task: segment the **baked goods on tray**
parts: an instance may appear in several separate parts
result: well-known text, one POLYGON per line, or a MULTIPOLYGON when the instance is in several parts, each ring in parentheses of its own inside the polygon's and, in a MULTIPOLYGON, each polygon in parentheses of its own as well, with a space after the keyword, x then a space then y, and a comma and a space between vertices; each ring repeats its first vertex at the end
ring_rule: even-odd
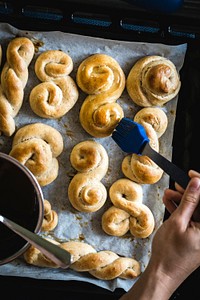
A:
POLYGON ((102 216, 102 227, 105 232, 110 235, 119 236, 123 236, 130 230, 132 235, 138 238, 146 238, 153 232, 155 224, 154 217, 150 209, 146 205, 142 203, 143 199, 143 193, 142 186, 126 178, 121 178, 114 182, 109 189, 109 193, 110 199, 113 204, 102 216))
POLYGON ((59 166, 57 158, 63 150, 63 140, 62 136, 56 129, 49 125, 41 123, 35 123, 33 124, 29 124, 22 127, 17 131, 13 139, 12 148, 9 154, 16 159, 30 170, 36 178, 41 186, 44 186, 49 184, 55 180, 58 174, 59 166))
POLYGON ((35 114, 36 114, 43 118, 59 118, 66 114, 75 104, 77 102, 79 95, 78 89, 75 82, 72 77, 69 76, 73 69, 73 62, 70 56, 64 52, 59 50, 47 50, 40 54, 37 59, 35 63, 35 72, 37 76, 42 82, 34 87, 31 91, 29 98, 30 105, 35 114))
POLYGON ((85 212, 94 212, 100 209, 104 204, 107 198, 107 191, 105 186, 101 183, 101 179, 106 175, 108 168, 108 155, 104 147, 99 143, 95 141, 91 140, 87 140, 81 142, 74 146, 71 152, 70 157, 70 161, 73 167, 77 170, 77 174, 72 178, 68 186, 68 197, 70 202, 74 208, 80 211, 85 212))
POLYGON ((142 107, 157 106, 162 106, 166 103, 174 98, 178 93, 180 89, 181 84, 179 74, 174 63, 170 60, 164 57, 156 55, 150 55, 141 58, 134 64, 128 75, 126 85, 128 93, 132 100, 138 105, 142 107))
POLYGON ((109 55, 98 53, 99 54, 94 54, 82 61, 78 68, 76 78, 77 83, 81 90, 88 94, 81 107, 79 116, 81 125, 88 133, 94 137, 103 137, 110 136, 117 124, 124 115, 122 107, 116 102, 120 97, 125 87, 125 77, 124 72, 116 60, 109 55))
POLYGON ((51 203, 48 200, 44 199, 44 216, 41 229, 43 231, 50 231, 54 230, 58 223, 58 215, 56 211, 52 209, 51 203))
POLYGON ((3 67, 1 75, 0 94, 0 132, 7 136, 11 136, 15 131, 15 121, 14 119, 18 113, 22 105, 24 96, 24 89, 27 83, 29 74, 28 67, 33 58, 35 51, 34 45, 31 40, 25 37, 19 37, 12 39, 8 45, 6 53, 6 61, 3 67))
MULTIPOLYGON (((122 257, 118 256, 115 252, 109 250, 105 250, 97 252, 92 246, 86 243, 81 242, 77 241, 72 241, 61 243, 55 241, 51 241, 71 253, 73 261, 69 267, 74 270, 78 272, 88 272, 95 277, 99 279, 106 280, 111 280, 117 278, 129 279, 133 279, 139 276, 141 272, 140 263, 133 258, 126 257, 122 257)), ((46 267, 57 268, 58 266, 43 255, 39 250, 32 246, 25 252, 24 257, 25 261, 30 264, 41 267, 46 267)))
MULTIPOLYGON (((129 154, 122 160, 122 171, 125 176, 134 181, 138 183, 145 184, 153 184, 159 181, 163 174, 163 170, 147 156, 143 155, 133 154, 129 154)), ((167 128, 168 122, 167 116, 164 111, 158 107, 145 107, 138 111, 134 117, 134 121, 143 125, 150 142, 149 142, 151 146, 155 151, 159 152, 159 138, 163 135, 167 128)))

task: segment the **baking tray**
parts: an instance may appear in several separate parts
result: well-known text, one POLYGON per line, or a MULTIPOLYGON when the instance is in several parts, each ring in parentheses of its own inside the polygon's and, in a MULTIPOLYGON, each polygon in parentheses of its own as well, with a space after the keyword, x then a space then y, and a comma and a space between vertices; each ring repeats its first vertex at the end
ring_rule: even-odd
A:
MULTIPOLYGON (((92 36, 122 40, 151 42, 171 44, 189 43, 183 67, 180 73, 182 84, 178 102, 173 141, 173 152, 172 161, 186 171, 191 168, 200 171, 200 162, 197 155, 199 150, 196 144, 196 137, 198 136, 200 103, 200 53, 199 49, 200 39, 200 1, 184 1, 183 7, 177 12, 169 15, 159 14, 139 8, 124 1, 102 1, 97 4, 92 1, 56 1, 56 3, 50 5, 48 1, 11 1, 5 2, 0 2, 0 22, 6 22, 20 29, 44 31, 58 30, 66 32, 75 33, 92 36)), ((77 299, 84 296, 94 297, 98 299, 118 299, 124 292, 124 290, 118 289, 112 292, 87 283, 72 281, 65 282, 59 281, 41 280, 21 277, 1 276, 0 281, 1 292, 6 294, 5 299, 12 299, 14 294, 16 299, 32 299, 46 297, 50 299, 57 297, 61 299, 77 299)), ((176 291, 170 299, 185 299, 185 295, 192 290, 193 299, 200 299, 195 297, 198 293, 198 287, 196 283, 200 278, 200 269, 196 269, 176 291)), ((169 217, 166 211, 165 218, 169 217)))

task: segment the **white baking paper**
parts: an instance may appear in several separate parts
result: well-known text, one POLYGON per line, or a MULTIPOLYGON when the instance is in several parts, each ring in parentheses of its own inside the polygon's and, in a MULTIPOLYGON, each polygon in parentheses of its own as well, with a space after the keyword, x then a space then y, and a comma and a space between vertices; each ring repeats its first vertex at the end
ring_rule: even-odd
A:
MULTIPOLYGON (((0 24, 0 39, 4 54, 9 41, 17 36, 25 36, 42 43, 29 66, 29 79, 26 87, 23 105, 15 120, 17 128, 29 123, 42 122, 50 125, 59 130, 64 140, 64 150, 58 158, 60 167, 58 178, 51 184, 43 188, 44 198, 50 201, 53 209, 58 213, 59 219, 58 225, 54 232, 54 236, 64 241, 73 240, 80 240, 93 246, 97 251, 104 250, 111 250, 122 256, 133 257, 140 262, 143 271, 147 264, 151 250, 152 234, 148 239, 137 239, 127 233, 125 237, 114 237, 106 235, 101 228, 101 215, 112 205, 109 196, 105 205, 98 211, 94 213, 82 213, 75 210, 71 205, 67 197, 68 184, 75 171, 70 164, 69 156, 74 145, 84 140, 93 139, 102 144, 108 152, 109 158, 109 170, 102 180, 107 189, 117 179, 124 177, 121 171, 121 165, 124 154, 114 142, 111 137, 101 138, 93 138, 82 129, 79 120, 79 110, 86 96, 80 89, 79 99, 73 108, 64 116, 58 120, 43 119, 35 115, 31 110, 29 103, 29 95, 32 88, 39 83, 34 71, 34 64, 38 55, 45 50, 56 49, 63 50, 71 56, 74 64, 74 69, 70 75, 75 81, 77 68, 83 59, 94 53, 104 53, 110 55, 118 61, 127 76, 134 63, 140 58, 147 55, 161 55, 173 61, 179 72, 183 65, 187 44, 173 46, 169 45, 150 43, 118 41, 58 32, 43 32, 23 31, 6 24, 0 24)), ((40 279, 63 280, 67 281, 74 280, 88 282, 109 290, 114 291, 117 287, 122 288, 126 291, 132 286, 135 280, 116 279, 109 281, 98 280, 87 273, 79 273, 72 270, 41 268, 28 265, 24 262, 23 258, 19 258, 8 264, 0 266, 0 275, 30 277, 40 279)), ((164 174, 160 181, 153 185, 143 185, 144 203, 149 206, 155 216, 156 226, 155 231, 162 222, 164 214, 164 207, 162 202, 163 190, 169 186, 169 176, 164 174)), ((166 131, 160 139, 160 153, 171 160, 172 152, 172 141, 178 96, 165 105, 164 109, 167 115, 169 123, 166 131)), ((125 89, 118 102, 123 108, 125 117, 132 118, 140 108, 134 104, 128 95, 125 89)), ((11 150, 12 137, 0 136, 0 151, 7 153, 11 150)))

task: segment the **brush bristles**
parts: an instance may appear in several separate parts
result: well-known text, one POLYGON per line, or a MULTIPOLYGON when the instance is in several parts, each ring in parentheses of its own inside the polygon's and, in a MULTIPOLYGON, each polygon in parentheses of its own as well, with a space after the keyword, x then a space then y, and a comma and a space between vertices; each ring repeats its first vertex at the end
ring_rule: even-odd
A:
POLYGON ((142 125, 135 122, 130 119, 126 118, 122 118, 116 128, 113 132, 112 137, 113 139, 124 152, 130 153, 134 153, 139 154, 141 150, 143 147, 144 143, 148 142, 149 140, 144 129, 142 125))

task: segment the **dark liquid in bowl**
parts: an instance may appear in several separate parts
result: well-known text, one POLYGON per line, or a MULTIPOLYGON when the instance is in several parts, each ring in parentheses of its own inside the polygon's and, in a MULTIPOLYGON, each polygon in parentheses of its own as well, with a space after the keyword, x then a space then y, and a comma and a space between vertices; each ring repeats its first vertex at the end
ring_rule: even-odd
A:
MULTIPOLYGON (((12 163, 1 158, 0 159, 0 214, 6 217, 24 227, 34 232, 38 222, 39 212, 39 205, 35 191, 33 185, 28 177, 24 173, 22 170, 12 163)), ((13 255, 17 252, 24 246, 28 243, 25 240, 13 232, 0 222, 0 261, 13 255)))

